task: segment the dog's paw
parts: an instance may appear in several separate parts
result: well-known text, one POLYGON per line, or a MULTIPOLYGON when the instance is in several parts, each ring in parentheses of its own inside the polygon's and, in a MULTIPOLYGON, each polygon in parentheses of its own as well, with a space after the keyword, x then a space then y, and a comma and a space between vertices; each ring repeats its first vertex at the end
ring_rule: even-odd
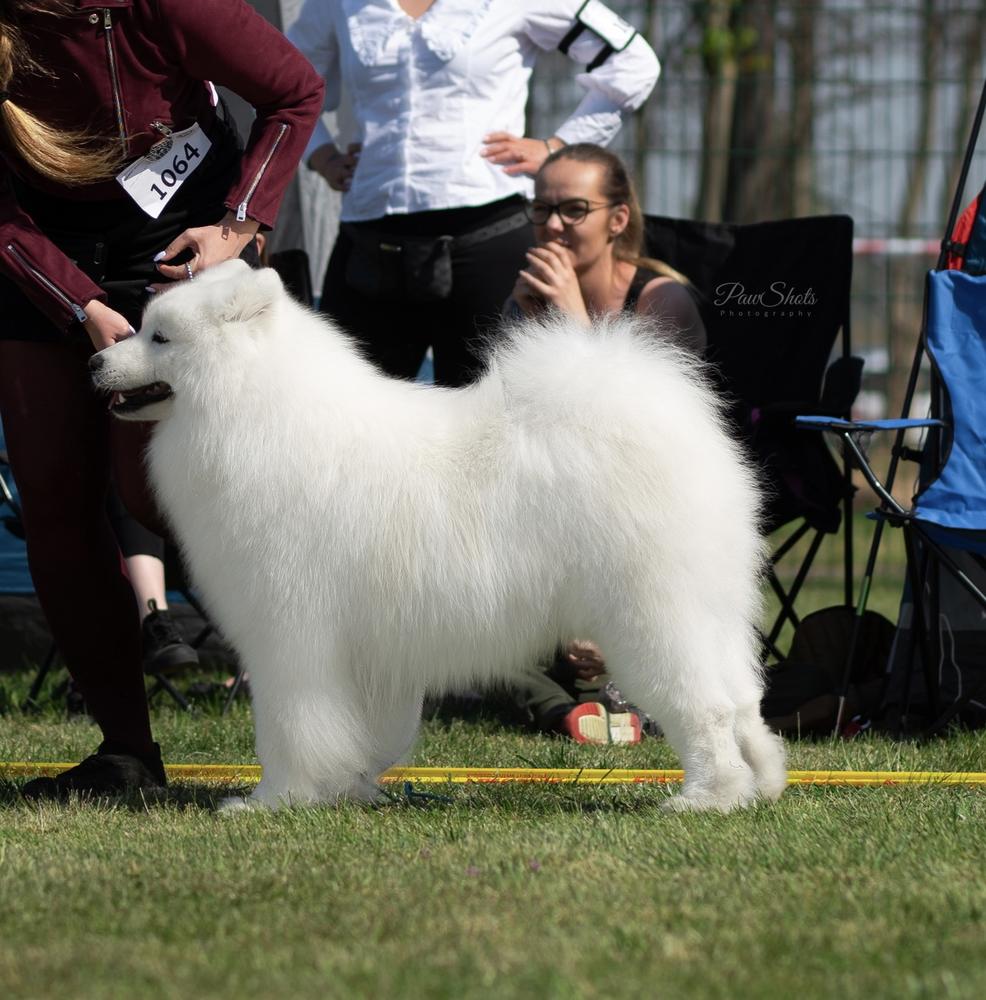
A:
POLYGON ((234 796, 222 798, 217 807, 217 813, 223 815, 230 815, 243 812, 255 811, 267 808, 265 804, 252 797, 234 796))
POLYGON ((698 812, 714 812, 727 813, 733 810, 741 808, 749 804, 749 799, 743 798, 718 796, 709 792, 700 792, 692 794, 682 793, 670 797, 661 804, 663 811, 671 813, 698 812))

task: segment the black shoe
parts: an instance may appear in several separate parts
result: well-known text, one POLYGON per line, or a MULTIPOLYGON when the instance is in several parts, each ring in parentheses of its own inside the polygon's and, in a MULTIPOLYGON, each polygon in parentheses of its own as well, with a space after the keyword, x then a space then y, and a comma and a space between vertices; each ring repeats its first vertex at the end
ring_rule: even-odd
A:
POLYGON ((74 767, 54 777, 40 777, 26 783, 22 789, 22 796, 31 799, 66 799, 73 792, 82 796, 97 797, 117 796, 139 791, 157 793, 164 790, 167 783, 164 769, 157 743, 152 754, 137 756, 106 740, 96 752, 74 767))
POLYGON ((168 612, 159 610, 156 603, 153 599, 148 602, 150 612, 144 619, 142 625, 143 669, 146 674, 172 674, 199 665, 199 658, 196 650, 185 642, 168 612))

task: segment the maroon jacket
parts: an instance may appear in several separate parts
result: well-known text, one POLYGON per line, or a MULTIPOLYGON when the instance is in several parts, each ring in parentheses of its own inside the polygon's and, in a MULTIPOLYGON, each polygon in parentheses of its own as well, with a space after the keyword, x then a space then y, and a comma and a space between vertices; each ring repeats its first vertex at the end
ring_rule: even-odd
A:
MULTIPOLYGON (((75 11, 63 17, 33 14, 22 27, 26 44, 36 62, 54 72, 52 76, 36 73, 10 81, 11 100, 53 126, 125 139, 129 162, 144 155, 163 135, 158 123, 177 131, 197 122, 208 129, 215 116, 207 81, 223 85, 253 105, 257 113, 242 160, 238 178, 224 201, 228 208, 269 228, 323 106, 323 81, 299 52, 243 0, 75 0, 75 11)), ((114 179, 81 187, 66 188, 29 172, 25 166, 0 149, 0 272, 15 281, 36 305, 62 329, 84 316, 81 306, 92 298, 105 300, 106 295, 45 237, 12 196, 8 178, 12 168, 32 187, 65 198, 87 201, 129 197, 114 179)))

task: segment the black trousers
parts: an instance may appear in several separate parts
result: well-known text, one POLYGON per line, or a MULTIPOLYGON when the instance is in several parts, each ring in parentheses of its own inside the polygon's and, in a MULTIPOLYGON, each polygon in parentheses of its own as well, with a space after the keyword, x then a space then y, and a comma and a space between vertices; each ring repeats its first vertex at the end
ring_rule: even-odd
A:
MULTIPOLYGON (((514 285, 518 270, 526 264, 524 253, 534 243, 532 227, 527 225, 460 251, 453 251, 453 288, 448 299, 436 302, 380 301, 362 295, 348 286, 345 279, 346 264, 355 247, 344 232, 340 232, 329 262, 322 291, 321 308, 354 337, 366 355, 386 373, 395 377, 414 378, 430 346, 433 351, 436 384, 459 387, 475 379, 482 372, 488 342, 496 336, 501 310, 514 285)), ((463 235, 521 211, 522 200, 517 196, 480 206, 391 216, 358 224, 370 231, 403 236, 463 235)))
MULTIPOLYGON (((152 740, 142 672, 138 611, 107 512, 107 495, 111 474, 128 509, 148 526, 163 530, 146 483, 142 459, 150 425, 115 420, 107 409, 108 400, 93 390, 86 364, 94 349, 79 324, 67 334, 55 328, 10 281, 0 281, 0 406, 9 456, 20 494, 29 563, 35 589, 57 645, 106 740, 139 753, 150 752, 152 740)), ((17 195, 39 226, 109 292, 109 304, 138 326, 146 285, 159 277, 151 258, 185 228, 217 222, 225 213, 223 202, 238 155, 234 146, 207 166, 206 161, 158 221, 148 218, 128 200, 96 205, 17 195)))

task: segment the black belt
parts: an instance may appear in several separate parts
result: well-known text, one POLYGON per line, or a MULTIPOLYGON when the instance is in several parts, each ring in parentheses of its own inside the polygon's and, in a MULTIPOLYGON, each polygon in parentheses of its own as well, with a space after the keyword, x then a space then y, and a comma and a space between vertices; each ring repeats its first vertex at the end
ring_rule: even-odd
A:
POLYGON ((523 227, 529 222, 525 213, 521 210, 511 215, 466 234, 452 238, 452 245, 454 249, 464 249, 474 246, 523 227))
POLYGON ((522 209, 510 215, 476 229, 457 236, 442 234, 426 237, 420 237, 408 232, 398 234, 387 230, 355 223, 342 223, 340 229, 356 243, 383 243, 399 245, 410 239, 428 240, 434 243, 447 243, 452 250, 464 250, 521 228, 530 223, 522 209))

